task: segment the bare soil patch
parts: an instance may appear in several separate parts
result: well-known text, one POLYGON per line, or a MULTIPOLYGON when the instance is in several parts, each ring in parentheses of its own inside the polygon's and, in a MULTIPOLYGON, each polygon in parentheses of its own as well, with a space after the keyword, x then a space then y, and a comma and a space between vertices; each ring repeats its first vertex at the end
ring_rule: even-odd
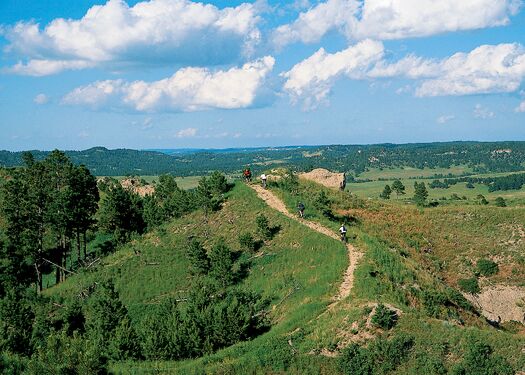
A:
POLYGON ((499 321, 503 322, 514 321, 520 322, 525 324, 525 288, 516 286, 502 285, 495 285, 484 288, 477 296, 464 294, 467 299, 481 310, 483 315, 488 319, 497 322, 499 321))
POLYGON ((343 173, 334 173, 322 168, 317 168, 307 173, 303 173, 299 175, 299 177, 318 183, 325 186, 329 188, 338 189, 340 184, 343 180, 343 173))

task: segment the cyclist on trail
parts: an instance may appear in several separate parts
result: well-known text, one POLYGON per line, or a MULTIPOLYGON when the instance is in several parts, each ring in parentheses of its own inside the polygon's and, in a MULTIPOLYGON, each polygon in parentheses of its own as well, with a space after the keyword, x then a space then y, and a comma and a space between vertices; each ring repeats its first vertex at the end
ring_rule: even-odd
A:
POLYGON ((346 236, 347 230, 344 224, 341 224, 341 228, 340 226, 339 230, 341 238, 341 241, 345 243, 347 242, 347 238, 346 236))
POLYGON ((299 202, 297 206, 298 211, 300 218, 303 218, 304 217, 304 213, 305 207, 303 203, 301 202, 299 202))
POLYGON ((263 173, 260 177, 262 182, 262 187, 266 189, 267 183, 267 178, 266 174, 263 173))
POLYGON ((243 176, 246 183, 251 182, 252 174, 250 168, 247 168, 243 170, 243 176))

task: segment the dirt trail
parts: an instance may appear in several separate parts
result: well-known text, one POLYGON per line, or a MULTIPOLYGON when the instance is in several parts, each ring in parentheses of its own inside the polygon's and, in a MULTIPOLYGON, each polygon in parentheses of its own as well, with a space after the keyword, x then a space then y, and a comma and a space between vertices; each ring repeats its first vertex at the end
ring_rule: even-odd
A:
MULTIPOLYGON (((257 185, 250 185, 250 187, 256 191, 259 197, 267 203, 271 207, 282 213, 289 218, 297 221, 313 230, 332 238, 340 241, 339 236, 330 229, 320 224, 299 218, 299 217, 290 213, 287 209, 283 201, 277 197, 274 193, 257 185)), ((345 272, 342 284, 340 285, 338 293, 334 300, 341 300, 345 298, 349 295, 354 283, 354 273, 357 263, 362 255, 352 244, 346 244, 349 258, 349 266, 345 272)))

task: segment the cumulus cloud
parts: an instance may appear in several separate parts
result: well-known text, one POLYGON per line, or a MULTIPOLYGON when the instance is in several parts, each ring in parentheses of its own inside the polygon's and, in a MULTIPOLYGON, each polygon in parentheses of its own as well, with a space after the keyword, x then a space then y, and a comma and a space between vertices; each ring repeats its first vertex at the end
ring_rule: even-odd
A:
POLYGON ((310 109, 314 108, 321 102, 325 101, 335 81, 339 78, 345 76, 350 78, 359 79, 364 77, 371 64, 377 62, 383 57, 384 51, 382 43, 370 40, 365 40, 342 51, 332 54, 327 53, 322 47, 313 55, 292 67, 290 71, 281 74, 286 80, 283 87, 285 91, 290 95, 293 103, 302 102, 305 109, 310 109))
MULTIPOLYGON (((525 77, 525 49, 519 43, 480 46, 467 53, 461 52, 443 59, 427 59, 413 55, 409 55, 395 62, 388 62, 384 57, 384 51, 381 42, 366 40, 339 52, 330 55, 322 49, 303 61, 297 64, 288 72, 281 74, 287 79, 284 85, 284 91, 290 95, 294 103, 302 100, 306 107, 315 107, 316 104, 325 100, 331 88, 336 80, 345 76, 353 79, 402 78, 414 80, 415 96, 422 97, 481 94, 512 92, 518 90, 525 77)), ((412 86, 408 85, 397 90, 398 95, 412 90, 412 86)))
POLYGON ((519 112, 524 113, 525 111, 525 101, 523 101, 515 108, 515 112, 519 112))
POLYGON ((56 19, 41 29, 39 24, 32 22, 20 22, 11 27, 4 27, 1 32, 8 41, 7 52, 24 59, 6 71, 14 73, 33 75, 47 75, 70 69, 81 69, 108 64, 178 63, 196 65, 229 63, 235 61, 240 57, 249 55, 261 37, 257 25, 259 21, 259 7, 255 4, 244 3, 236 7, 220 9, 213 5, 185 0, 158 0, 142 1, 131 7, 123 0, 109 0, 106 4, 93 6, 81 19, 56 19))
POLYGON ((49 102, 49 97, 44 94, 41 93, 41 94, 36 95, 34 99, 33 98, 34 103, 41 105, 45 104, 49 102))
POLYGON ((179 138, 195 137, 197 135, 197 131, 199 131, 195 128, 187 128, 181 130, 176 133, 176 137, 179 138))
POLYGON ((305 12, 300 13, 299 18, 292 23, 280 26, 273 32, 273 42, 279 49, 291 43, 296 42, 311 43, 319 41, 327 32, 335 28, 343 28, 348 21, 358 9, 358 5, 357 1, 338 0, 331 0, 321 3, 305 12))
POLYGON ((478 104, 475 105, 473 112, 474 117, 476 118, 483 119, 487 119, 495 117, 495 113, 478 103, 478 104))
POLYGON ((421 83, 416 89, 415 94, 420 97, 431 96, 458 95, 510 92, 516 91, 525 77, 525 50, 519 43, 512 44, 484 45, 476 48, 468 53, 457 53, 447 58, 439 60, 426 59, 410 55, 394 63, 390 64, 383 60, 367 73, 371 77, 404 77, 414 79, 422 79, 421 83))
POLYGON ((436 122, 439 124, 444 124, 454 119, 456 117, 453 115, 442 115, 436 119, 436 122))
POLYGON ((175 74, 168 78, 152 82, 139 81, 129 82, 122 80, 111 80, 99 81, 77 88, 65 96, 62 100, 63 104, 82 105, 94 108, 105 108, 126 107, 137 111, 152 112, 167 110, 172 111, 194 111, 217 108, 224 109, 246 108, 252 106, 264 83, 266 77, 273 67, 275 61, 273 57, 268 56, 245 64, 239 68, 232 68, 228 70, 211 71, 205 68, 190 67, 178 70, 175 74))
POLYGON ((329 31, 336 30, 352 40, 358 40, 369 38, 384 40, 426 36, 446 32, 484 28, 505 25, 509 23, 509 17, 516 14, 521 6, 521 0, 442 0, 438 1, 432 0, 328 0, 301 13, 295 21, 289 24, 283 25, 276 29, 273 36, 274 43, 280 47, 295 42, 311 43, 317 41, 329 31))

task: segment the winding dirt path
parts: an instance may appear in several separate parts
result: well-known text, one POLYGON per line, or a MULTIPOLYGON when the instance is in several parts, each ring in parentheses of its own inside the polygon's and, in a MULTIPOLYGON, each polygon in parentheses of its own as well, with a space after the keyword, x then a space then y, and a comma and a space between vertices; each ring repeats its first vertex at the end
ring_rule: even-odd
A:
MULTIPOLYGON (((256 191, 258 195, 267 205, 280 212, 291 219, 297 221, 313 230, 339 241, 340 240, 339 236, 330 229, 318 223, 302 219, 297 216, 290 213, 287 209, 283 201, 272 192, 257 185, 249 185, 252 189, 256 191)), ((348 243, 346 246, 348 251, 349 261, 349 265, 344 275, 343 281, 340 286, 338 293, 335 298, 336 301, 341 300, 349 296, 349 295, 354 283, 354 273, 357 264, 362 255, 352 244, 348 243)))

